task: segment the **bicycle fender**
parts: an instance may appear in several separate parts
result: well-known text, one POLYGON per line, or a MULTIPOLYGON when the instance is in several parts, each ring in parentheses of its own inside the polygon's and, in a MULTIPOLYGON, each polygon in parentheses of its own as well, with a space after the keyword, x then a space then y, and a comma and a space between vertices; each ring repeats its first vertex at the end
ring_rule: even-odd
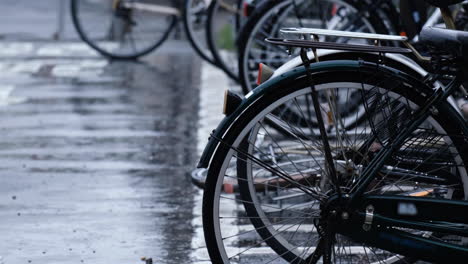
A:
MULTIPOLYGON (((284 83, 290 82, 298 77, 305 76, 306 72, 304 67, 297 67, 275 77, 270 79, 262 84, 245 96, 239 106, 231 114, 226 116, 212 133, 199 161, 197 168, 208 168, 214 154, 219 145, 219 141, 229 130, 241 114, 248 109, 251 105, 265 94, 269 93, 272 90, 284 83)), ((341 69, 356 70, 356 68, 360 67, 363 62, 357 61, 327 61, 319 63, 315 63, 310 66, 311 72, 315 72, 326 71, 327 69, 331 69, 335 70, 339 68, 341 69)))
MULTIPOLYGON (((304 67, 300 66, 292 69, 273 78, 265 82, 245 96, 239 106, 230 115, 226 116, 212 133, 196 168, 208 168, 215 153, 220 144, 219 140, 223 138, 230 130, 233 125, 244 112, 253 104, 263 96, 270 93, 275 89, 282 85, 286 85, 299 78, 306 76, 306 71, 304 67)), ((414 87, 418 87, 422 95, 428 95, 433 92, 433 88, 425 84, 418 79, 397 69, 392 68, 374 63, 362 61, 342 60, 326 61, 318 63, 314 63, 310 65, 309 69, 312 74, 320 72, 326 72, 330 70, 345 70, 354 71, 361 70, 374 71, 377 69, 382 72, 398 75, 407 82, 414 83, 414 87)), ((444 107, 449 107, 452 111, 457 112, 448 102, 444 107)))

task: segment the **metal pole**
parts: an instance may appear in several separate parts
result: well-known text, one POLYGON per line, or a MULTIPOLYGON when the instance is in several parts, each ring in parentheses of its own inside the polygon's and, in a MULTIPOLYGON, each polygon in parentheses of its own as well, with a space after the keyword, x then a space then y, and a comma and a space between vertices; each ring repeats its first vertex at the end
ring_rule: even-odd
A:
MULTIPOLYGON (((183 35, 182 23, 178 23, 175 29, 174 38, 177 39, 182 39, 183 35)), ((186 0, 176 0, 173 2, 176 8, 177 7, 181 12, 180 11, 181 15, 183 12, 184 4, 186 0)))
POLYGON ((66 11, 66 3, 69 1, 63 0, 57 0, 58 4, 57 9, 57 30, 54 34, 53 38, 56 40, 62 39, 64 34, 64 30, 66 11))

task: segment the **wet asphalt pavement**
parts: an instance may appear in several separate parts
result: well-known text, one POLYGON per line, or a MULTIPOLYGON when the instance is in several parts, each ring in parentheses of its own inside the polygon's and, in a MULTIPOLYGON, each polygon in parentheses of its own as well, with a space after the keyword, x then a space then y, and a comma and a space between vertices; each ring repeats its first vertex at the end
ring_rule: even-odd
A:
POLYGON ((194 225, 194 202, 200 194, 190 182, 189 173, 197 162, 197 134, 199 101, 200 61, 185 43, 173 41, 140 62, 109 62, 79 44, 31 43, 2 43, 0 49, 0 178, 0 263, 141 263, 140 257, 152 257, 155 263, 193 263, 193 238, 198 231, 194 225))

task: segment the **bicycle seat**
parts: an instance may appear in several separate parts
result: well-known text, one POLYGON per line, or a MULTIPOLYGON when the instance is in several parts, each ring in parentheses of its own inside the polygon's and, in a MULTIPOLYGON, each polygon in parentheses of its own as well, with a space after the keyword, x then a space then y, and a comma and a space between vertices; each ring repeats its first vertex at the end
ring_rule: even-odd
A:
POLYGON ((464 61, 468 61, 468 32, 440 28, 432 27, 424 27, 420 34, 420 39, 430 50, 435 51, 439 53, 447 54, 464 59, 464 61))
POLYGON ((425 1, 434 6, 439 7, 445 7, 456 4, 463 2, 465 0, 425 0, 425 1))

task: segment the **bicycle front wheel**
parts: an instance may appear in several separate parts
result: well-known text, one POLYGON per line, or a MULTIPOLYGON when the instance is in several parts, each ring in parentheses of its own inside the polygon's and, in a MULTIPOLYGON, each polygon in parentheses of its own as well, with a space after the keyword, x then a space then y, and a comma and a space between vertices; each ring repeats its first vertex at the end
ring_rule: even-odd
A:
POLYGON ((201 58, 214 65, 217 65, 208 47, 205 30, 206 30, 208 6, 206 0, 186 0, 185 4, 184 15, 183 20, 186 33, 189 41, 194 49, 201 58))
POLYGON ((207 31, 207 36, 208 46, 213 56, 218 67, 224 71, 230 78, 237 82, 238 81, 237 62, 237 45, 236 43, 237 35, 240 29, 245 22, 245 18, 243 14, 242 6, 243 0, 213 0, 210 5, 208 10, 207 31))
MULTIPOLYGON (((243 111, 223 137, 209 168, 204 197, 203 212, 205 235, 211 259, 215 263, 317 263, 322 258, 320 242, 327 228, 324 219, 326 204, 339 188, 343 194, 351 194, 357 187, 362 172, 379 151, 391 145, 391 139, 407 125, 413 112, 421 106, 431 92, 407 78, 370 67, 351 71, 338 67, 328 72, 321 62, 313 76, 319 98, 321 113, 327 123, 333 162, 340 179, 338 183, 331 182, 325 158, 325 149, 318 129, 307 122, 298 122, 283 115, 284 109, 294 110, 297 116, 315 116, 310 86, 305 77, 292 76, 289 81, 265 83, 260 90, 272 85, 268 92, 253 98, 253 103, 243 111), (357 95, 366 112, 366 121, 358 127, 346 130, 337 109, 337 103, 330 108, 328 100, 320 101, 330 95, 335 98, 331 101, 355 102, 357 95)), ((429 199, 464 199, 466 190, 462 183, 468 180, 466 168, 468 154, 463 142, 468 136, 464 131, 464 124, 459 123, 448 105, 439 106, 437 114, 429 117, 385 163, 373 182, 366 190, 365 195, 389 195, 408 196, 423 195, 429 199)), ((331 236, 331 263, 411 263, 412 259, 361 243, 343 233, 337 232, 331 236)), ((443 243, 462 244, 464 238, 407 229, 406 232, 443 243)))
POLYGON ((155 49, 163 43, 168 37, 170 32, 177 22, 178 10, 171 7, 171 0, 72 0, 71 5, 71 12, 74 25, 81 39, 101 54, 107 57, 115 59, 133 59, 147 54, 155 49))

